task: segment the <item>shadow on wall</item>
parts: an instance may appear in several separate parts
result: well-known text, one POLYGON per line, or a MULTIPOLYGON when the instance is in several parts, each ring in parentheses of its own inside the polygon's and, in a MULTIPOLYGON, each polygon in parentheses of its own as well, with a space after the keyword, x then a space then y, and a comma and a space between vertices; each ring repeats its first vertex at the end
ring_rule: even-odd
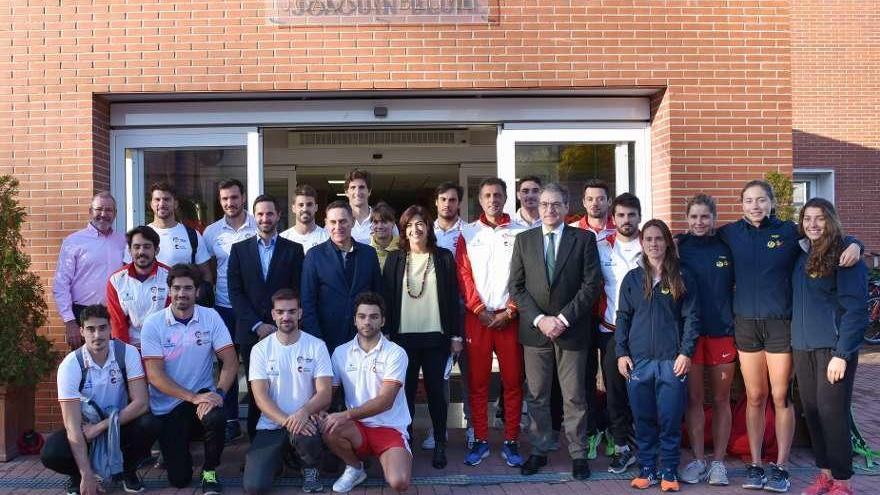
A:
POLYGON ((880 145, 873 147, 865 146, 793 129, 792 133, 793 163, 794 169, 834 169, 835 202, 844 225, 850 233, 863 241, 868 249, 876 251, 880 250, 880 145))

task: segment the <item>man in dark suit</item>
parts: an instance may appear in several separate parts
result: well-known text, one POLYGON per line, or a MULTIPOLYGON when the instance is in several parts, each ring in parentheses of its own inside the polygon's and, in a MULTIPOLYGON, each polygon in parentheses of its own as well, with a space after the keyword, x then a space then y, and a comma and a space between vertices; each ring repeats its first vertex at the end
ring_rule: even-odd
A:
MULTIPOLYGON (((276 330, 271 312, 272 306, 271 296, 278 290, 284 288, 299 290, 304 257, 303 246, 278 235, 277 229, 280 213, 277 201, 272 196, 262 195, 255 199, 253 207, 257 228, 257 236, 232 244, 227 270, 229 295, 236 318, 236 333, 246 372, 249 376, 250 351, 258 341, 276 330)), ((260 414, 252 395, 248 394, 249 409, 247 423, 248 434, 253 438, 260 414)))
POLYGON ((335 201, 326 206, 325 227, 330 239, 310 249, 304 262, 301 294, 303 311, 303 330, 324 340, 330 354, 339 345, 351 340, 355 336, 354 319, 354 300, 359 293, 367 291, 381 293, 381 273, 376 252, 371 246, 353 240, 351 233, 354 222, 354 216, 348 202, 335 201))
POLYGON ((573 461, 572 472, 574 479, 587 479, 590 475, 587 454, 586 432, 587 416, 585 391, 587 352, 592 330, 592 306, 603 288, 595 237, 582 230, 565 225, 564 220, 568 210, 569 192, 557 183, 547 184, 540 196, 539 210, 543 226, 522 233, 516 238, 511 263, 509 290, 520 312, 519 339, 523 346, 528 394, 526 400, 533 423, 532 453, 520 470, 525 475, 534 474, 547 463, 547 453, 552 442, 551 433, 550 396, 555 365, 563 396, 563 426, 568 439, 569 453, 573 461))

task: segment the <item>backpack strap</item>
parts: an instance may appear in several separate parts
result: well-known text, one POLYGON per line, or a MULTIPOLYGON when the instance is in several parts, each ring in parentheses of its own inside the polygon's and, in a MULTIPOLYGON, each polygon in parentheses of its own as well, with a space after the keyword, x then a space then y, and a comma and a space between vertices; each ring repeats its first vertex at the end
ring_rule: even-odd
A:
POLYGON ((116 361, 119 368, 122 376, 123 384, 127 387, 128 380, 127 377, 127 372, 125 356, 126 356, 126 345, 122 340, 113 339, 114 351, 116 361))
POLYGON ((188 237, 191 248, 191 263, 196 265, 196 255, 198 247, 198 237, 196 231, 192 228, 184 224, 185 229, 188 237))
POLYGON ((80 367, 81 377, 79 385, 78 390, 81 393, 84 387, 87 377, 88 372, 88 368, 86 367, 83 355, 83 351, 84 347, 81 346, 74 351, 75 356, 80 367))

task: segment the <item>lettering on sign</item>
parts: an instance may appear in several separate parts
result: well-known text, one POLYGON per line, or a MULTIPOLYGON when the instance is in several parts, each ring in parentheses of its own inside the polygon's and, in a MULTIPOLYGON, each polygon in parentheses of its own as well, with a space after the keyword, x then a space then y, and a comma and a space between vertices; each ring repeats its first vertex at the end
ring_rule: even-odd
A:
POLYGON ((489 22, 489 0, 267 0, 269 4, 268 20, 271 24, 295 26, 330 25, 385 24, 483 24, 489 22))

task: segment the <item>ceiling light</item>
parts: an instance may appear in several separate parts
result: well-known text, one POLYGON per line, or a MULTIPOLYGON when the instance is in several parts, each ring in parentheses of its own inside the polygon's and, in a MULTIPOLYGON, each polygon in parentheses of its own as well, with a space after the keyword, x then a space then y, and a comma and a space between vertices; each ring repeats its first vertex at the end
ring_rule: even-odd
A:
POLYGON ((330 184, 343 184, 346 182, 343 180, 327 180, 327 183, 330 184))

